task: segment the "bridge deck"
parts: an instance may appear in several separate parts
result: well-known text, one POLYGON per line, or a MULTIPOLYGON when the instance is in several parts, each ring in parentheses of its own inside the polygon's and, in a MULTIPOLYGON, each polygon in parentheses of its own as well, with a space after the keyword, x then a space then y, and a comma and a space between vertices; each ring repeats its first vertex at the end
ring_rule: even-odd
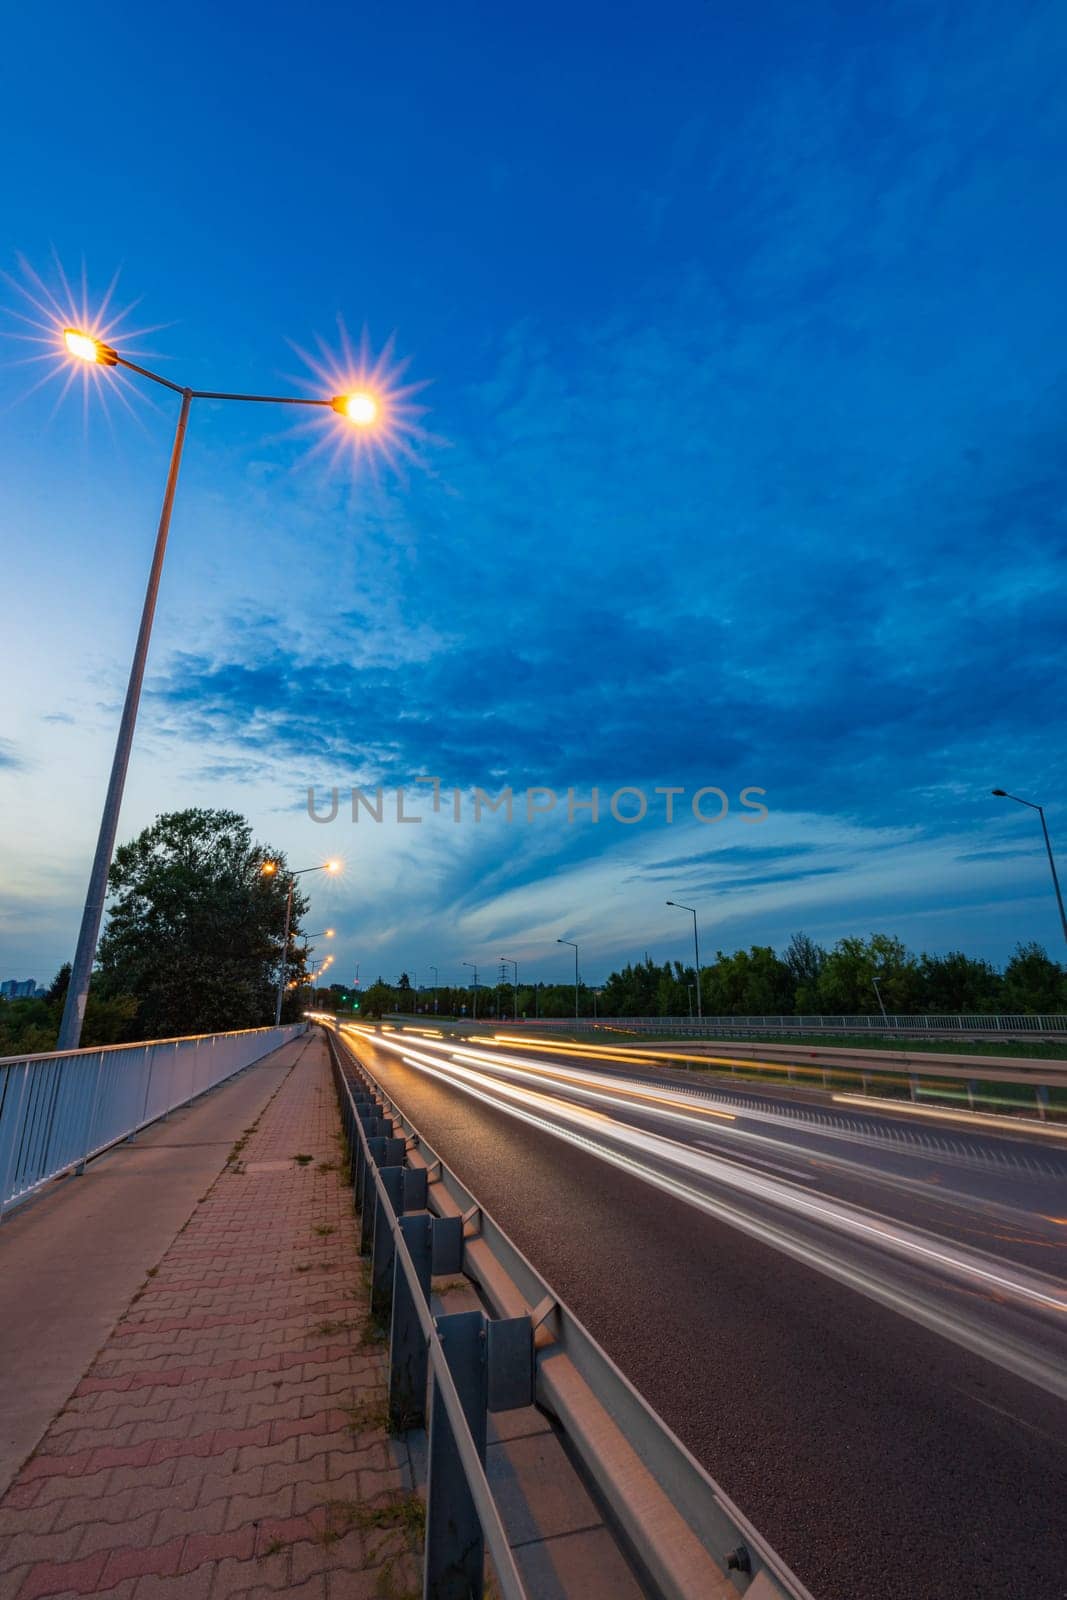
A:
POLYGON ((370 1334, 350 1193, 343 1180, 339 1123, 322 1040, 317 1034, 292 1044, 16 1214, 0 1231, 0 1263, 8 1311, 0 1338, 6 1490, 0 1502, 0 1594, 7 1600, 100 1593, 139 1600, 275 1593, 323 1598, 333 1573, 348 1596, 406 1591, 416 1583, 417 1514, 408 1455, 381 1427, 385 1358, 370 1334))

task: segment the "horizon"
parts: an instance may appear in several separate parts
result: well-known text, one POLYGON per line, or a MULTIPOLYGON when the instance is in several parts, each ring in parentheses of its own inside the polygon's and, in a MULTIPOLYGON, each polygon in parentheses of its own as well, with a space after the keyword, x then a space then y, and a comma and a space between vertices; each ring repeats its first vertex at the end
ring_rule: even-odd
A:
POLYGON ((10 20, 12 59, 50 59, 47 121, 32 71, 11 85, 3 315, 1 467, 10 529, 6 716, 0 739, 1 970, 54 973, 72 957, 166 469, 177 399, 102 368, 58 403, 67 367, 21 366, 30 296, 73 309, 110 301, 115 346, 180 384, 326 396, 359 358, 394 397, 388 453, 262 408, 195 400, 118 839, 130 840, 158 814, 197 805, 234 808, 293 863, 343 855, 346 872, 311 889, 312 915, 336 922, 339 971, 461 970, 508 953, 565 984, 570 937, 593 975, 643 953, 684 962, 692 933, 668 897, 700 905, 702 944, 729 949, 888 931, 917 951, 961 950, 1002 967, 1020 942, 1065 954, 1037 818, 989 793, 996 785, 1046 805, 1052 837, 1067 849, 1063 749, 1048 734, 1062 719, 1064 333, 1062 173, 1067 146, 1055 7, 843 17, 831 6, 725 18, 692 1, 660 32, 601 7, 579 18, 550 5, 531 26, 507 16, 311 17, 297 34, 239 4, 223 21, 196 4, 180 39, 156 19, 87 18, 71 5, 10 20), (554 810, 521 822, 430 814, 427 775, 447 789, 599 791, 720 788, 733 802, 721 824, 652 812, 639 823, 554 810), (423 821, 312 821, 306 792, 403 787, 423 821), (169 102, 194 80, 212 108, 169 157, 169 102), (270 91, 284 44, 288 130, 282 139, 270 91), (734 803, 746 786, 764 791, 769 814, 754 827, 734 803), (84 60, 106 59, 123 96, 104 96, 84 60), (350 137, 354 90, 368 136, 350 137))

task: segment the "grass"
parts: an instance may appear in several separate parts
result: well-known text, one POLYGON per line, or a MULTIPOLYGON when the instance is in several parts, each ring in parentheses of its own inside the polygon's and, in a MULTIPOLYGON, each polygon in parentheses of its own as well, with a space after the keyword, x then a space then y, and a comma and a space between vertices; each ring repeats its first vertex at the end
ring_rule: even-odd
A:
POLYGON ((327 1237, 335 1233, 336 1229, 333 1225, 325 1224, 318 1224, 313 1227, 313 1232, 320 1237, 327 1237))
POLYGON ((425 1528, 425 1507, 419 1495, 412 1492, 402 1492, 385 1501, 374 1504, 344 1500, 328 1502, 326 1506, 326 1523, 320 1540, 326 1544, 334 1543, 350 1531, 400 1531, 413 1548, 422 1542, 425 1528))
POLYGON ((370 1431, 392 1433, 392 1429, 389 1416, 387 1398, 384 1393, 343 1408, 348 1428, 357 1435, 370 1431))
POLYGON ((293 1156, 293 1161, 302 1166, 306 1166, 311 1163, 314 1159, 313 1155, 301 1153, 293 1156))
POLYGON ((328 1319, 317 1324, 310 1330, 313 1334, 323 1337, 328 1337, 344 1331, 349 1331, 353 1325, 349 1322, 328 1319))

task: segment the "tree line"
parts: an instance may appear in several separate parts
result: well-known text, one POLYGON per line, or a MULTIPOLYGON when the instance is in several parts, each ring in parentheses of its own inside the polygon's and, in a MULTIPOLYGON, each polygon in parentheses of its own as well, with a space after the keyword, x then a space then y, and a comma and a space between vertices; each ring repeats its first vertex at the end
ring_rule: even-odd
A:
MULTIPOLYGON (((706 1016, 877 1014, 882 1003, 888 1013, 1067 1013, 1067 971, 1036 943, 1020 944, 1003 969, 959 951, 938 955, 912 953, 899 938, 885 934, 842 938, 829 951, 799 932, 779 955, 772 947, 756 945, 727 954, 721 950, 700 972, 701 1009, 706 1016)), ((658 963, 646 956, 643 961, 628 964, 597 987, 580 983, 577 998, 580 1016, 684 1016, 697 1013, 695 968, 677 961, 658 963)), ((484 1018, 574 1016, 574 984, 520 984, 516 993, 510 982, 478 986, 477 1013, 484 1018)), ((379 979, 362 994, 348 990, 348 1005, 371 1017, 397 1011, 434 1012, 434 995, 423 987, 416 996, 405 973, 395 986, 379 979)), ((436 996, 439 1016, 472 1015, 476 996, 470 986, 440 986, 436 996)))

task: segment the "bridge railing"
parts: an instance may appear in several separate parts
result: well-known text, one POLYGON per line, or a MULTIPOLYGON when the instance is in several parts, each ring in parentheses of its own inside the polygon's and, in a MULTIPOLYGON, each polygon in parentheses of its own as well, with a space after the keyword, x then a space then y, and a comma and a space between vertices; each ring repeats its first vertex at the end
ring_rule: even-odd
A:
POLYGON ((683 1034, 688 1037, 721 1038, 730 1034, 860 1034, 873 1036, 944 1036, 1067 1038, 1067 1014, 993 1014, 967 1013, 815 1015, 763 1014, 759 1015, 639 1016, 592 1015, 490 1019, 442 1019, 426 1011, 418 1013, 385 1013, 386 1021, 452 1026, 488 1026, 495 1022, 541 1029, 613 1029, 642 1033, 683 1034))
POLYGON ((65 1173, 81 1171, 89 1159, 214 1087, 305 1030, 301 1024, 150 1041, 92 1049, 0 1058, 0 1214, 65 1173))

